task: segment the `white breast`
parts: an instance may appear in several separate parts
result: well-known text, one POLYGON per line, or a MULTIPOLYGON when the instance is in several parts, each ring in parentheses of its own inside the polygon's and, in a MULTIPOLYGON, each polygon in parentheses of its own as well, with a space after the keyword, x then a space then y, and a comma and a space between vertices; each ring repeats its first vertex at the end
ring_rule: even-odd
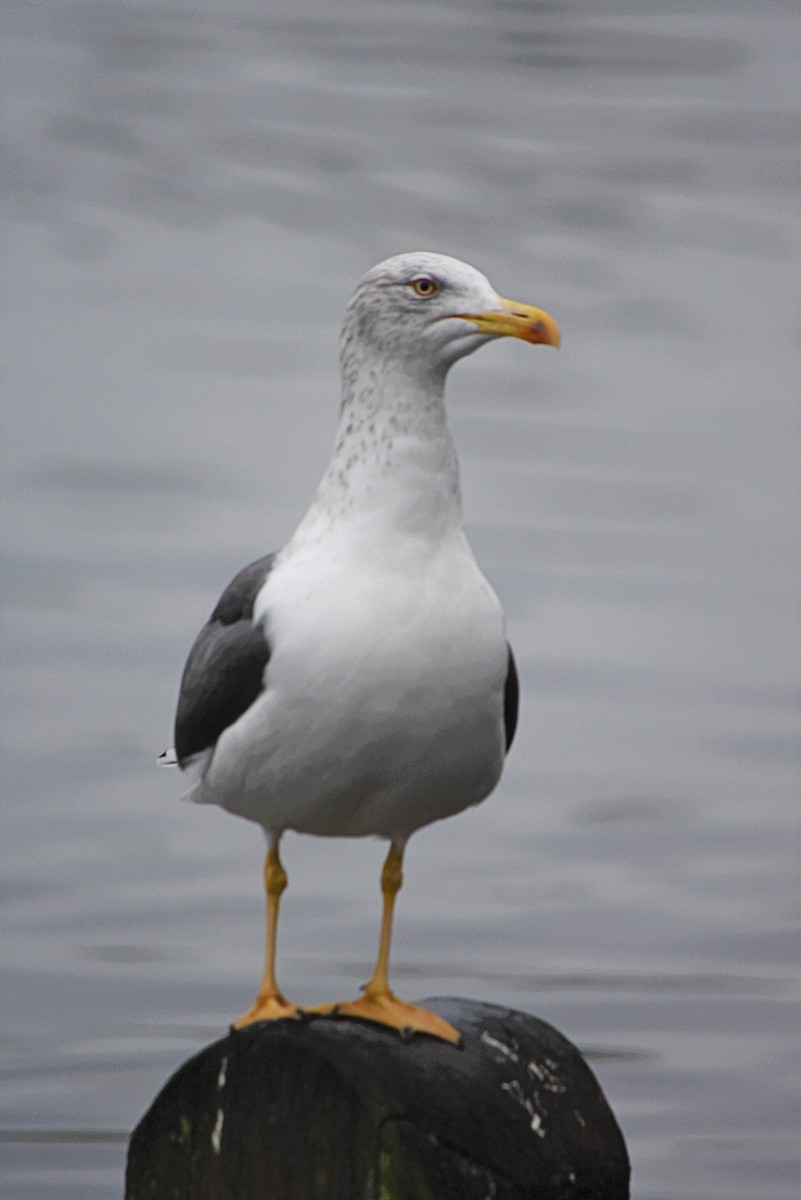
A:
POLYGON ((328 538, 325 551, 289 547, 274 567, 258 599, 254 618, 263 620, 272 651, 262 697, 221 737, 205 778, 204 797, 278 832, 286 828, 317 834, 402 836, 429 822, 453 814, 484 799, 499 779, 504 754, 503 695, 508 660, 501 604, 477 566, 460 528, 451 537, 433 543, 405 538, 385 551, 363 556, 354 535, 328 538))

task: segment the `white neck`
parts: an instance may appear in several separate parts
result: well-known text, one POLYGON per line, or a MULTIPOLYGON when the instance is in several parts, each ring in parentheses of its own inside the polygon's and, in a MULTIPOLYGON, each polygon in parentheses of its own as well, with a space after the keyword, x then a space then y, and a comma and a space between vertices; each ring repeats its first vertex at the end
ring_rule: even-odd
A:
POLYGON ((349 522, 375 527, 376 536, 408 536, 439 539, 461 524, 461 501, 457 458, 447 426, 444 402, 445 371, 423 374, 415 364, 391 362, 378 366, 366 358, 358 363, 348 363, 343 370, 343 401, 333 454, 311 507, 300 527, 308 537, 314 527, 349 522))

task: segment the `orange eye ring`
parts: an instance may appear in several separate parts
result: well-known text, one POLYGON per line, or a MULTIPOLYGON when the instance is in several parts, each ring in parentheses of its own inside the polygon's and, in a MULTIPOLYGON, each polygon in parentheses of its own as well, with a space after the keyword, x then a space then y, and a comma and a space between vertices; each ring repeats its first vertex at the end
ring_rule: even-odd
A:
POLYGON ((419 276, 412 280, 410 285, 415 294, 420 297, 426 299, 436 295, 439 290, 439 287, 435 280, 429 276, 419 276))

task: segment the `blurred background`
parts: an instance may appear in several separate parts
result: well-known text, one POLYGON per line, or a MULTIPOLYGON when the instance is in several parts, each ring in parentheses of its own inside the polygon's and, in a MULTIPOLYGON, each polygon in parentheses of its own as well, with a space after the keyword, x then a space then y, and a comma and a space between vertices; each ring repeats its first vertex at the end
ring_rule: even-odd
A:
MULTIPOLYGON (((261 832, 225 813, 180 804, 181 778, 154 765, 169 740, 180 670, 194 635, 235 570, 284 541, 303 512, 329 454, 338 411, 337 332, 350 288, 367 267, 391 253, 424 247, 465 258, 487 273, 500 292, 549 309, 563 330, 561 353, 497 343, 453 371, 448 394, 472 544, 505 605, 524 688, 521 728, 501 786, 483 806, 414 838, 396 925, 395 984, 407 996, 461 994, 529 1010, 553 1023, 587 1053, 628 1138, 638 1200, 787 1200, 798 1195, 797 933, 798 431, 794 323, 797 312, 797 12, 781 0, 411 0, 197 0, 3 0, 5 186, 3 361, 4 1045, 0 1186, 4 1200, 103 1200, 121 1195, 126 1137, 168 1075, 251 1004, 262 968, 261 832)), ((279 967, 286 992, 303 1002, 347 997, 369 973, 378 932, 381 844, 288 837, 279 967)))

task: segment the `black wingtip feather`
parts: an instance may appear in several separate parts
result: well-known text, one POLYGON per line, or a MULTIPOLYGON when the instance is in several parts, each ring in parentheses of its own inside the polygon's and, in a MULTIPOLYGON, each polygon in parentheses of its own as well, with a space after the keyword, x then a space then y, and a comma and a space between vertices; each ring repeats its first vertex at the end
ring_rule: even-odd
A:
POLYGON ((271 651, 262 626, 252 624, 255 600, 271 569, 275 555, 268 555, 250 564, 239 572, 222 594, 208 622, 200 632, 189 654, 182 678, 175 723, 175 752, 181 767, 196 755, 212 748, 226 728, 238 720, 263 691, 264 670, 269 660, 271 651))
POLYGON ((518 722, 519 704, 519 680, 515 660, 511 647, 507 642, 508 654, 508 668, 504 692, 504 718, 506 741, 506 748, 507 754, 513 742, 518 722))

